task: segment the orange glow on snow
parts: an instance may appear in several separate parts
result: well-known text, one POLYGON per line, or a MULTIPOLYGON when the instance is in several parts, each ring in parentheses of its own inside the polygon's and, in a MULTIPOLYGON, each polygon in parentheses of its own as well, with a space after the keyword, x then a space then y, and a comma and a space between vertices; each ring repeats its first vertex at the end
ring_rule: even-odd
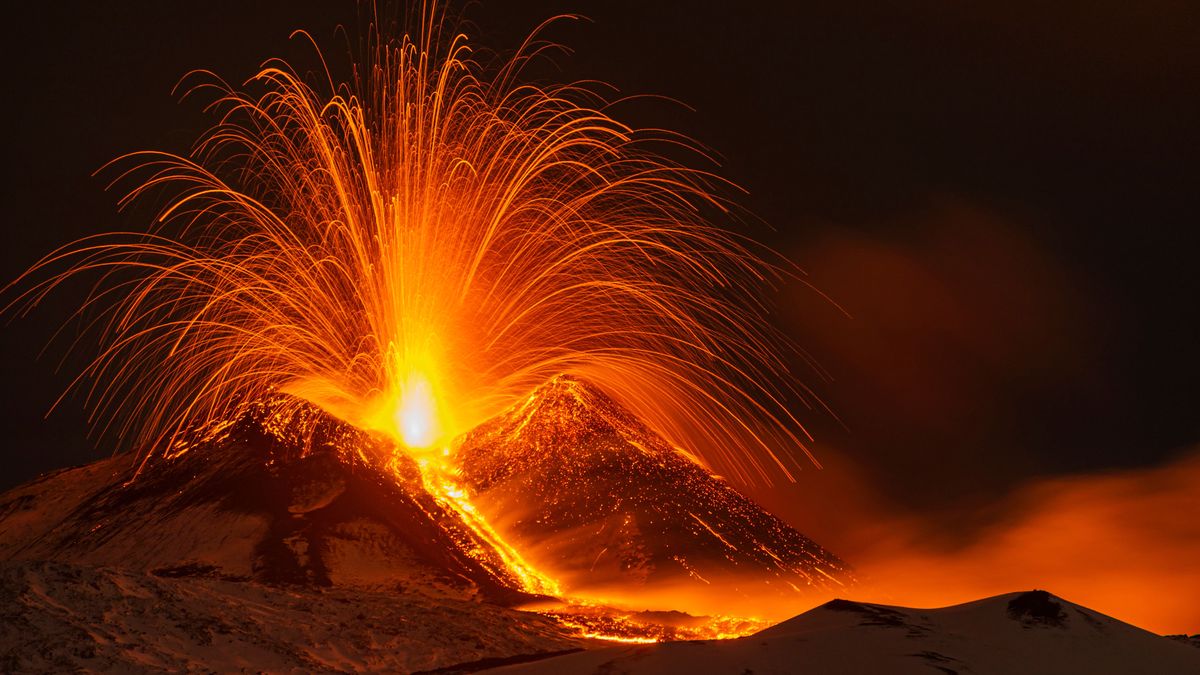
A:
POLYGON ((849 558, 858 564, 866 584, 855 592, 855 599, 917 607, 946 606, 1002 593, 1039 588, 1131 624, 1163 634, 1200 632, 1200 611, 1193 599, 1200 597, 1200 580, 1191 561, 1200 560, 1200 521, 1195 517, 1200 493, 1200 452, 1194 451, 1159 467, 1041 479, 1021 488, 1006 501, 1004 517, 974 533, 968 541, 948 545, 940 540, 934 524, 882 517, 861 529, 875 541, 849 558))

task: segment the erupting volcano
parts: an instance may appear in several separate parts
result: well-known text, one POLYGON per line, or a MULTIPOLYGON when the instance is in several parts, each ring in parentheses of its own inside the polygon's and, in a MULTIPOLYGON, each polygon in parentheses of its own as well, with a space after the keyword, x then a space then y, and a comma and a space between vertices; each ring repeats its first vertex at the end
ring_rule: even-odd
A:
POLYGON ((52 253, 25 274, 9 307, 31 309, 69 278, 88 277, 97 282, 78 315, 102 348, 74 384, 86 387, 100 427, 145 456, 173 452, 182 433, 231 418, 239 405, 282 390, 353 425, 391 437, 416 456, 439 453, 463 433, 516 403, 555 375, 577 375, 602 388, 676 446, 733 476, 750 480, 791 475, 806 434, 786 403, 800 393, 779 356, 785 345, 761 315, 761 292, 769 279, 790 273, 786 261, 767 262, 752 243, 727 228, 737 213, 718 177, 670 159, 689 143, 669 132, 632 129, 605 113, 606 101, 586 84, 541 86, 521 81, 522 70, 547 47, 535 34, 510 59, 485 67, 473 60, 466 38, 436 10, 425 10, 416 33, 395 37, 373 28, 340 82, 323 57, 323 70, 303 77, 283 61, 270 61, 240 90, 203 71, 186 78, 185 98, 204 98, 220 122, 198 141, 190 157, 143 151, 115 159, 104 171, 127 190, 121 204, 163 203, 150 233, 93 236, 52 253))
POLYGON ((131 482, 162 460, 209 467, 197 474, 221 476, 254 457, 213 444, 260 407, 285 436, 317 433, 296 421, 326 414, 360 435, 337 443, 336 461, 370 464, 431 502, 425 515, 453 518, 443 536, 503 586, 536 595, 560 596, 560 584, 527 560, 523 550, 544 549, 546 563, 572 578, 583 570, 580 556, 594 557, 583 586, 688 576, 709 585, 709 576, 763 572, 780 588, 820 588, 840 582, 845 565, 707 474, 699 462, 747 480, 790 475, 804 432, 784 401, 796 390, 777 355, 781 344, 758 312, 757 289, 786 268, 764 262, 747 241, 709 220, 734 215, 716 176, 678 163, 659 151, 686 143, 671 133, 630 129, 604 112, 604 99, 584 85, 538 86, 519 80, 523 70, 546 46, 534 35, 507 61, 485 68, 471 58, 466 38, 435 9, 423 12, 414 38, 371 29, 346 79, 338 84, 325 59, 323 73, 305 78, 281 61, 270 61, 241 91, 204 72, 193 75, 186 97, 208 96, 219 121, 187 158, 146 151, 113 161, 114 184, 134 184, 121 203, 166 198, 151 233, 95 236, 53 253, 28 271, 14 305, 32 307, 68 278, 95 274, 99 281, 80 312, 103 346, 84 374, 102 428, 132 442, 143 459, 131 482), (600 510, 563 521, 560 502, 536 503, 570 466, 583 468, 576 494, 600 510), (563 528, 599 526, 611 545, 579 551, 563 528), (525 509, 542 528, 513 527, 514 547, 491 523, 515 519, 525 509), (541 421, 492 443, 491 430, 521 415, 541 421), (519 482, 495 474, 500 465, 523 467, 519 482), (580 409, 563 408, 555 388, 566 390, 580 409), (501 417, 461 441, 459 436, 501 412, 501 417), (472 503, 477 492, 487 492, 487 508, 472 503))
MULTIPOLYGON (((82 282, 87 290, 65 334, 86 363, 67 389, 81 394, 110 459, 56 472, 0 495, 0 597, 4 597, 1 670, 470 671, 559 656, 608 644, 731 640, 738 659, 749 643, 820 632, 833 616, 843 638, 864 626, 934 625, 896 609, 834 601, 810 616, 758 634, 768 624, 860 587, 860 572, 743 493, 818 464, 798 410, 824 407, 791 369, 807 359, 771 320, 773 285, 800 277, 793 264, 743 233, 748 219, 706 150, 678 133, 622 122, 609 87, 589 81, 560 85, 531 75, 557 46, 540 38, 549 20, 507 56, 478 49, 443 5, 424 2, 401 29, 373 15, 366 30, 346 34, 347 54, 323 50, 302 30, 292 36, 314 54, 307 70, 273 58, 240 85, 205 70, 187 75, 178 90, 216 120, 187 153, 133 152, 101 169, 125 207, 156 213, 148 229, 88 236, 45 256, 5 289, 4 313, 26 313, 82 282)), ((1150 638, 1070 606, 1091 640, 1110 630, 1141 646, 1150 638)), ((975 610, 1004 632, 1042 630, 1041 616, 1000 619, 994 602, 975 610)), ((544 663, 589 669, 595 653, 544 663)), ((1172 661, 1187 662, 1190 646, 1166 644, 1172 661)), ((1036 592, 1011 602, 1060 607, 1036 592)), ((777 658, 751 649, 755 664, 777 658)), ((929 663, 957 662, 925 651, 929 663)))
MULTIPOLYGON (((672 133, 632 129, 609 116, 595 87, 523 83, 522 72, 547 46, 534 33, 510 59, 485 67, 473 59, 465 36, 436 9, 426 9, 415 32, 397 37, 372 27, 340 83, 323 57, 323 72, 303 77, 282 61, 270 61, 240 90, 207 73, 194 73, 185 97, 207 97, 219 120, 187 157, 142 151, 112 161, 113 185, 130 185, 122 205, 158 196, 165 202, 150 233, 94 236, 52 253, 27 272, 10 307, 35 307, 68 278, 91 275, 99 279, 79 313, 102 346, 82 375, 101 428, 132 444, 142 460, 130 474, 108 463, 99 486, 76 472, 48 480, 70 483, 60 514, 7 542, 10 557, 130 564, 152 572, 325 585, 363 577, 397 583, 415 570, 490 601, 555 600, 554 616, 586 615, 568 624, 599 637, 595 622, 624 626, 608 636, 651 640, 666 629, 643 630, 599 605, 642 592, 679 594, 682 580, 744 595, 758 584, 792 596, 849 583, 848 566, 701 468, 710 465, 745 480, 790 474, 805 433, 785 401, 798 392, 778 355, 783 344, 760 315, 758 293, 765 280, 788 272, 784 263, 766 263, 751 244, 710 219, 729 220, 736 213, 717 177, 667 158, 689 144, 672 133), (216 542, 195 534, 212 509, 241 516, 213 521, 216 542), (152 534, 164 544, 131 554, 136 538, 152 534)), ((717 618, 707 634, 738 634, 759 623, 717 618)))

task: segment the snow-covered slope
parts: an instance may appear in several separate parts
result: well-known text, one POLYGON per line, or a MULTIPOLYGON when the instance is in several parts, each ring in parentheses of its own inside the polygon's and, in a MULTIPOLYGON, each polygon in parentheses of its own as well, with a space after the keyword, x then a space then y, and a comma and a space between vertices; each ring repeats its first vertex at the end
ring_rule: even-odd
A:
POLYGON ((1083 674, 1092 675, 1197 675, 1200 671, 1200 648, 1148 632, 1041 591, 1003 595, 940 609, 914 609, 836 600, 753 635, 736 640, 683 642, 613 647, 557 657, 496 671, 506 673, 569 675, 620 673, 628 675, 705 674, 880 674, 1039 675, 1083 674))
POLYGON ((325 588, 240 581, 203 576, 162 576, 112 568, 48 562, 1 562, 0 567, 0 673, 129 672, 416 672, 487 660, 501 663, 581 648, 583 642, 567 636, 554 621, 538 615, 412 589, 325 588))

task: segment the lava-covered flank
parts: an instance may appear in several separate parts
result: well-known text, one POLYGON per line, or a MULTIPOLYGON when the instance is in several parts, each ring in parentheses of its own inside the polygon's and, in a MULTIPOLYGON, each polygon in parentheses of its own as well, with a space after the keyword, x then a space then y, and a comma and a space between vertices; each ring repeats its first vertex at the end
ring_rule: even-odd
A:
POLYGON ((526 400, 469 433, 453 453, 461 479, 474 493, 475 504, 522 549, 536 555, 539 563, 571 580, 575 588, 613 584, 650 585, 686 581, 705 586, 734 577, 768 585, 785 594, 837 588, 854 580, 849 565, 693 462, 597 388, 577 378, 561 375, 532 393, 526 400))

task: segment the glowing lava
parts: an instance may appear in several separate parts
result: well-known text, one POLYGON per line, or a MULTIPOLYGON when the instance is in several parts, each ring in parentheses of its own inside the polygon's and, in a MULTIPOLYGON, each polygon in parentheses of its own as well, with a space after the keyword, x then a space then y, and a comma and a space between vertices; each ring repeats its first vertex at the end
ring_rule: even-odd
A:
POLYGON ((361 428, 391 433, 410 449, 438 448, 517 402, 550 378, 566 372, 596 383, 678 447, 732 478, 750 481, 790 476, 808 437, 791 411, 804 392, 787 373, 778 334, 767 323, 762 294, 770 281, 788 273, 787 264, 716 222, 737 222, 737 209, 723 194, 732 190, 708 171, 678 163, 689 143, 665 131, 634 129, 615 119, 594 84, 536 85, 521 81, 522 67, 547 51, 536 33, 508 61, 486 67, 472 60, 468 39, 429 2, 416 32, 395 38, 372 32, 363 41, 372 46, 353 63, 321 58, 325 71, 307 79, 283 61, 271 60, 240 89, 201 72, 184 88, 188 96, 208 97, 219 120, 188 157, 154 152, 133 152, 110 165, 127 203, 149 201, 165 205, 149 232, 96 235, 49 254, 17 281, 24 285, 8 307, 31 308, 71 276, 99 277, 83 307, 100 348, 75 385, 89 385, 95 420, 146 453, 164 453, 185 430, 230 417, 238 404, 283 390, 361 428))
POLYGON ((763 291, 792 268, 718 223, 738 221, 728 185, 708 170, 681 164, 681 153, 707 165, 707 154, 671 132, 631 127, 611 117, 607 91, 593 83, 539 85, 523 81, 524 66, 552 51, 536 32, 507 59, 488 66, 475 61, 466 35, 446 19, 440 3, 423 3, 416 31, 395 38, 372 30, 353 64, 319 55, 310 78, 281 60, 270 60, 239 89, 205 72, 184 88, 188 95, 206 96, 218 121, 187 157, 157 152, 135 152, 113 161, 114 183, 128 187, 120 203, 150 202, 163 205, 150 231, 92 236, 49 254, 13 284, 25 284, 5 308, 33 308, 68 279, 89 274, 97 279, 79 312, 98 349, 72 386, 83 386, 100 426, 151 458, 183 455, 201 447, 179 442, 194 428, 215 428, 248 404, 285 392, 359 429, 388 437, 420 465, 423 487, 468 530, 458 540, 486 565, 528 593, 558 595, 558 584, 526 562, 480 515, 447 458, 454 438, 521 401, 546 381, 565 373, 593 382, 666 439, 674 451, 746 482, 790 476, 808 436, 791 410, 811 397, 789 376, 779 337, 766 318, 763 291))
POLYGON ((485 518, 473 505, 465 488, 458 483, 452 471, 443 460, 448 451, 443 451, 443 457, 422 457, 417 460, 425 490, 435 499, 440 506, 456 514, 475 536, 476 540, 487 544, 491 550, 475 549, 467 552, 489 568, 490 556, 497 556, 503 566, 492 571, 500 577, 509 577, 516 581, 516 586, 527 593, 557 597, 563 594, 556 581, 533 567, 498 533, 492 528, 485 518))
POLYGON ((421 373, 411 373, 405 381, 394 415, 397 434, 405 446, 414 449, 425 449, 431 447, 437 439, 440 427, 438 421, 438 407, 430 382, 421 373))

